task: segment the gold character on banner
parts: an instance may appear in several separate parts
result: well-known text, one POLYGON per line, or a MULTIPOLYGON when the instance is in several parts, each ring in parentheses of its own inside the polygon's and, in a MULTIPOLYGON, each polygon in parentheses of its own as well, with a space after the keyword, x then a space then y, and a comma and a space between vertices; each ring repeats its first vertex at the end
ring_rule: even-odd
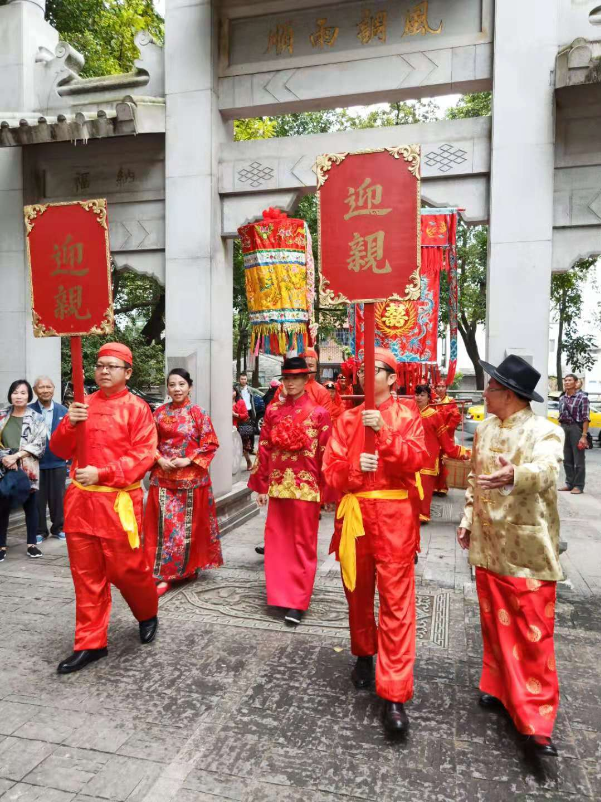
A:
POLYGON ((51 276, 62 274, 74 276, 82 276, 88 274, 88 268, 80 268, 83 258, 83 243, 74 243, 72 237, 69 233, 61 246, 55 243, 51 257, 56 264, 56 268, 52 271, 51 276))
POLYGON ((91 315, 89 310, 84 314, 81 313, 82 301, 82 286, 77 286, 66 290, 63 285, 59 285, 57 294, 54 299, 56 304, 54 314, 56 318, 63 320, 64 318, 73 316, 80 320, 90 319, 91 315))
POLYGON ((336 41, 339 32, 339 28, 334 26, 326 27, 327 18, 323 18, 316 21, 317 31, 310 35, 310 40, 313 48, 319 47, 319 48, 323 49, 325 45, 332 47, 336 41))
POLYGON ((403 35, 413 36, 418 34, 425 35, 426 33, 435 34, 441 34, 443 27, 442 19, 437 29, 431 28, 428 22, 428 0, 424 0, 412 8, 407 10, 406 15, 405 27, 403 35))
POLYGON ((384 258, 384 245, 385 231, 379 231, 364 237, 357 233, 354 233, 353 239, 349 244, 350 250, 350 254, 347 261, 348 265, 348 269, 358 273, 361 270, 371 270, 376 274, 390 273, 392 269, 387 259, 384 267, 378 267, 378 263, 384 258))
POLYGON ((269 32, 268 39, 267 53, 274 49, 277 56, 281 55, 286 49, 292 56, 294 48, 294 33, 291 25, 289 22, 277 26, 269 32))
POLYGON ((389 328, 403 328, 409 319, 406 305, 403 303, 393 304, 389 304, 386 309, 383 319, 386 324, 389 328))
POLYGON ((382 42, 386 42, 387 30, 387 11, 382 11, 377 13, 373 16, 370 9, 364 9, 362 13, 362 20, 357 25, 358 31, 357 36, 362 44, 367 44, 376 38, 382 42))
POLYGON ((353 187, 348 187, 348 197, 344 200, 349 207, 349 211, 344 215, 344 219, 347 220, 355 216, 364 215, 373 215, 380 216, 385 215, 393 210, 390 208, 381 209, 373 208, 382 202, 382 185, 371 185, 371 178, 367 177, 356 191, 353 187))

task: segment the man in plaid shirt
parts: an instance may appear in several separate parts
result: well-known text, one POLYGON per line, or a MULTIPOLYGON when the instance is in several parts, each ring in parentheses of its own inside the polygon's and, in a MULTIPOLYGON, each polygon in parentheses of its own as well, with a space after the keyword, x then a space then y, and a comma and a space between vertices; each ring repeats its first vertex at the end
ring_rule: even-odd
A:
POLYGON ((567 374, 564 379, 564 392, 559 401, 559 422, 565 432, 564 455, 564 464, 566 483, 560 490, 569 491, 573 494, 582 494, 585 482, 585 454, 590 417, 590 409, 588 396, 577 388, 577 377, 573 374, 567 374))

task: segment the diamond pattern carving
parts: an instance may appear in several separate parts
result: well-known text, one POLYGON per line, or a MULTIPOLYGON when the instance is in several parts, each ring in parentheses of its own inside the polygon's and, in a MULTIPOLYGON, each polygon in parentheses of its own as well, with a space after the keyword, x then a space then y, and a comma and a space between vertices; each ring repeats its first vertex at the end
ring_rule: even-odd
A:
POLYGON ((258 188, 264 183, 271 180, 274 174, 274 168, 262 165, 259 161, 254 161, 247 166, 239 170, 237 174, 240 183, 247 184, 253 188, 258 188))
POLYGON ((434 167, 439 172, 446 173, 455 167, 464 163, 467 159, 467 151, 460 148, 455 148, 450 144, 443 144, 438 150, 432 151, 425 155, 425 162, 428 167, 434 167))

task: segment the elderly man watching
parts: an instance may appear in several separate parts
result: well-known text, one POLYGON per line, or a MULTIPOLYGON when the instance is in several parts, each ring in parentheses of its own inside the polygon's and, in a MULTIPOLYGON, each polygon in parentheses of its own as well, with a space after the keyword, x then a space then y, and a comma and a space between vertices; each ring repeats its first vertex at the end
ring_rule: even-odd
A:
MULTIPOLYGON (((37 495, 38 515, 38 521, 37 542, 40 543, 49 536, 46 514, 47 508, 49 509, 51 524, 50 532, 51 536, 60 540, 65 540, 63 507, 67 474, 68 470, 66 461, 56 456, 47 446, 40 463, 40 487, 37 495)), ((33 388, 38 400, 30 404, 31 408, 43 416, 46 425, 47 437, 48 442, 61 421, 68 411, 66 407, 54 400, 55 388, 53 380, 47 376, 40 376, 36 380, 33 388)))
POLYGON ((460 547, 469 550, 469 562, 476 567, 476 579, 484 650, 480 689, 480 705, 485 708, 505 708, 519 733, 526 735, 526 747, 540 756, 558 756, 551 738, 559 701, 559 692, 554 651, 554 628, 556 583, 563 576, 559 561, 559 521, 556 484, 563 453, 564 436, 561 429, 531 410, 530 401, 544 401, 534 390, 541 374, 520 357, 510 354, 497 368, 485 362, 479 363, 491 377, 484 395, 490 415, 476 429, 464 514, 457 534, 460 547))

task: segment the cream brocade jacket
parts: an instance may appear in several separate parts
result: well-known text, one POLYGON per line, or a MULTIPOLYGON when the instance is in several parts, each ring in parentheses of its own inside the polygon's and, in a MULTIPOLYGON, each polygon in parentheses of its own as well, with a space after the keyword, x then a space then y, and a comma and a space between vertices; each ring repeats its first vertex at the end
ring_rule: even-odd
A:
POLYGON ((471 531, 469 554, 470 563, 501 575, 559 581, 564 576, 559 561, 559 516, 557 506, 557 482, 560 464, 563 458, 563 430, 546 419, 538 416, 529 407, 514 414, 502 422, 494 415, 483 421, 476 430, 463 519, 459 525, 471 531), (500 489, 485 490, 476 486, 476 476, 490 474, 500 469, 500 455, 515 465, 514 484, 500 489))

